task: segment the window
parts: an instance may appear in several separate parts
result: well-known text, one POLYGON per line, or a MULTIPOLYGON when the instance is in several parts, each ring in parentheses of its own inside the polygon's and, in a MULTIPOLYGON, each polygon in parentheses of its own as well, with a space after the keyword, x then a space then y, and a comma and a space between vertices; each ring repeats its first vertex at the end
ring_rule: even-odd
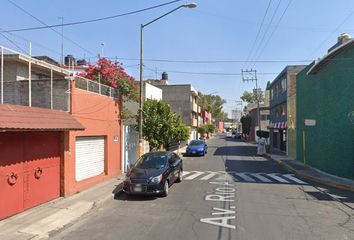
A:
POLYGON ((287 83, 286 78, 285 78, 281 80, 281 92, 285 92, 287 89, 287 83))

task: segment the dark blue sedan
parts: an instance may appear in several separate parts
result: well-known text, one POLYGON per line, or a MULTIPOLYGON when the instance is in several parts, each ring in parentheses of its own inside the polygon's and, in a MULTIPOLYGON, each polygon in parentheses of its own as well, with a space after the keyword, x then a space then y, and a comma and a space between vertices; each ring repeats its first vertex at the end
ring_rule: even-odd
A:
POLYGON ((204 156, 207 152, 207 145, 204 141, 200 140, 192 140, 187 146, 186 151, 186 155, 191 156, 191 155, 195 155, 204 156))

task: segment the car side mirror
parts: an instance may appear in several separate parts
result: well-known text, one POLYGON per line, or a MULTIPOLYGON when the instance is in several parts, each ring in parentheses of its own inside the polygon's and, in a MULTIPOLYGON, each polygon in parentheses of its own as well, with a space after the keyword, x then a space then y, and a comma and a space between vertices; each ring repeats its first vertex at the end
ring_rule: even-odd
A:
POLYGON ((127 169, 128 170, 130 170, 133 166, 133 164, 128 164, 127 169))

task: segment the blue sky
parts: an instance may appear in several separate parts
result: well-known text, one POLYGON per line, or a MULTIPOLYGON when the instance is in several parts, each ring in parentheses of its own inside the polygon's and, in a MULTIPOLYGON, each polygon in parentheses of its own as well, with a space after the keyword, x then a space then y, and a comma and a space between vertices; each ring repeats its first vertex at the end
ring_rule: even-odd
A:
MULTIPOLYGON (((285 66, 291 64, 308 64, 312 60, 323 56, 336 41, 338 35, 344 32, 354 35, 354 1, 350 0, 271 0, 195 0, 199 7, 193 9, 183 8, 146 27, 144 31, 144 59, 171 60, 166 62, 145 61, 144 78, 160 78, 162 71, 168 72, 170 84, 179 84, 190 83, 197 89, 205 94, 216 93, 228 101, 224 107, 227 112, 236 107, 236 102, 245 90, 251 91, 256 86, 254 82, 244 83, 240 75, 241 69, 252 68, 257 70, 259 83, 263 89, 268 81, 272 81, 285 66), (207 63, 181 63, 171 61, 210 61, 207 63)), ((104 56, 118 59, 134 77, 139 78, 139 57, 140 25, 146 23, 188 1, 180 1, 175 3, 133 15, 97 22, 64 27, 64 36, 71 40, 64 40, 64 55, 71 54, 78 58, 86 58, 93 62, 102 50, 102 42, 104 56)), ((61 24, 60 16, 64 18, 64 23, 93 19, 129 12, 169 2, 169 0, 154 0, 144 1, 132 0, 70 1, 66 0, 56 1, 38 0, 34 1, 16 0, 1 0, 0 29, 5 30, 42 26, 42 24, 24 12, 26 11, 49 25, 61 24)), ((30 41, 32 41, 32 55, 47 55, 59 61, 61 45, 61 36, 50 29, 42 29, 0 34, 0 44, 15 50, 27 53, 30 41), (4 35, 11 40, 7 40, 4 35)), ((54 28, 60 32, 61 28, 54 28)))

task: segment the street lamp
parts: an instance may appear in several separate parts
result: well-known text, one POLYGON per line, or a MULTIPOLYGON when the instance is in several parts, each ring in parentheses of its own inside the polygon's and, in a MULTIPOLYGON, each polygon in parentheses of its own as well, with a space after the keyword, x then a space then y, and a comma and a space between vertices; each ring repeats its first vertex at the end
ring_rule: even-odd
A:
POLYGON ((141 156, 143 151, 142 147, 143 143, 143 135, 142 130, 143 124, 143 111, 142 113, 144 99, 143 98, 143 29, 147 26, 160 19, 176 11, 181 8, 193 8, 198 7, 196 3, 193 2, 191 3, 184 4, 170 11, 151 21, 145 24, 141 24, 140 29, 140 90, 139 95, 140 93, 139 110, 139 140, 138 153, 139 157, 141 156))

